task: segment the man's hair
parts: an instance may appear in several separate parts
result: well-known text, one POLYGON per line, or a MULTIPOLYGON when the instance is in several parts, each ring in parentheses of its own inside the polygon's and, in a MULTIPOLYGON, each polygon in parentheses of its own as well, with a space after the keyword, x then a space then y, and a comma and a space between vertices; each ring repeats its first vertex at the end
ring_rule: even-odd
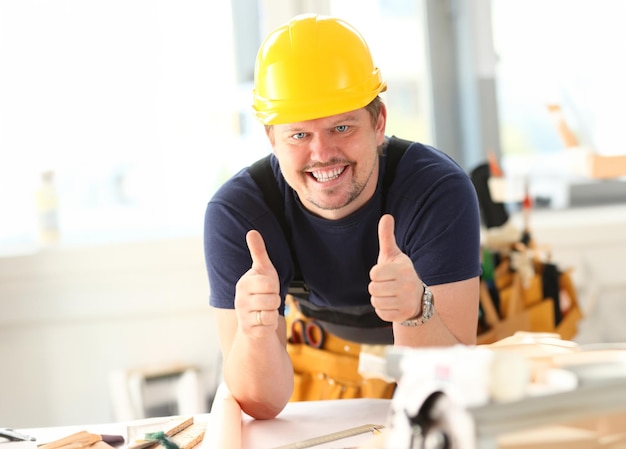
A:
POLYGON ((379 117, 382 105, 382 100, 380 96, 376 96, 369 104, 364 107, 370 114, 372 121, 374 127, 375 127, 379 117))

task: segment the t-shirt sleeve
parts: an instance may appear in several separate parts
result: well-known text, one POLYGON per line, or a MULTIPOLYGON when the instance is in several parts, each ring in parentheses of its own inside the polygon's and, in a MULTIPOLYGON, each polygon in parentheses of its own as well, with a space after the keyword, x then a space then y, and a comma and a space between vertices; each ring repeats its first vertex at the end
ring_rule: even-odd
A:
POLYGON ((416 270, 425 283, 434 285, 460 281, 480 275, 480 217, 477 196, 473 185, 468 175, 451 159, 437 150, 422 146, 414 161, 408 161, 402 169, 401 182, 396 188, 399 193, 398 202, 395 206, 400 218, 396 235, 400 238, 399 244, 405 253, 413 260, 416 270))
MULTIPOLYGON (((204 224, 204 254, 209 284, 209 304, 217 308, 234 308, 234 303, 236 284, 242 275, 250 269, 252 263, 246 241, 246 235, 249 230, 256 229, 261 233, 271 260, 277 270, 281 284, 281 297, 285 297, 288 284, 293 275, 293 268, 288 246, 276 218, 266 204, 261 192, 256 186, 247 172, 243 171, 223 185, 209 202, 206 208, 204 224)), ((283 313, 284 304, 282 304, 278 312, 283 313)))
POLYGON ((205 214, 204 233, 204 254, 210 289, 209 302, 213 307, 222 308, 234 308, 235 286, 237 281, 251 267, 251 260, 247 247, 245 238, 247 231, 252 228, 244 217, 238 216, 237 212, 218 199, 215 199, 208 203, 205 214))
POLYGON ((443 178, 425 201, 423 208, 424 217, 417 232, 421 237, 412 241, 421 243, 411 248, 412 257, 417 267, 419 273, 427 284, 434 285, 464 280, 480 275, 480 222, 478 204, 473 186, 463 174, 456 173, 443 178))

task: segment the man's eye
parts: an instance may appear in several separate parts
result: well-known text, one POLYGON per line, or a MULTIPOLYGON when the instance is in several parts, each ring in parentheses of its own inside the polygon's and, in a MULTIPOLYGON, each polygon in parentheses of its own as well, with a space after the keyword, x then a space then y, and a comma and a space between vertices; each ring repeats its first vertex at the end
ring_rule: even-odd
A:
POLYGON ((347 131, 349 127, 347 126, 349 125, 339 125, 335 128, 338 132, 342 133, 347 131))
POLYGON ((292 137, 293 139, 298 140, 302 139, 304 138, 306 134, 303 132, 298 132, 300 133, 293 134, 292 137))

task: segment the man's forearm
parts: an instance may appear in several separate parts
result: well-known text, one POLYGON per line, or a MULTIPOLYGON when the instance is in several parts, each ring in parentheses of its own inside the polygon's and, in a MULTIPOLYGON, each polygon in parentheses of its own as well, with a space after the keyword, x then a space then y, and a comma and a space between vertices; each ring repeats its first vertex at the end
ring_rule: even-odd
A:
POLYGON ((393 323, 394 340, 394 344, 399 346, 416 347, 450 346, 460 342, 450 331, 441 320, 436 311, 428 322, 418 327, 409 327, 401 325, 399 322, 393 323))
POLYGON ((398 345, 416 347, 439 346, 448 346, 456 344, 472 345, 476 344, 476 339, 478 323, 479 297, 479 278, 475 277, 467 280, 433 286, 429 287, 433 296, 434 306, 433 315, 427 322, 415 327, 405 326, 395 321, 393 325, 394 337, 394 343, 398 345))
POLYGON ((289 357, 284 346, 277 337, 262 339, 252 339, 238 332, 234 339, 229 354, 224 362, 224 372, 225 382, 245 413, 257 419, 270 419, 275 417, 284 407, 289 400, 293 389, 293 368, 289 357))

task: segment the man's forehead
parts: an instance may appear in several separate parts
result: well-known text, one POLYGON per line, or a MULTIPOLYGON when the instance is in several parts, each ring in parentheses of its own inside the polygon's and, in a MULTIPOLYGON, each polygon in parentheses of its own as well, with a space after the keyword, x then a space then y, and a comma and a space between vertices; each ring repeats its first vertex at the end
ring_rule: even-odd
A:
POLYGON ((357 110, 326 117, 304 121, 280 125, 274 125, 285 131, 297 131, 314 127, 331 127, 347 123, 348 122, 353 122, 360 121, 362 118, 363 112, 367 112, 363 109, 357 110))

